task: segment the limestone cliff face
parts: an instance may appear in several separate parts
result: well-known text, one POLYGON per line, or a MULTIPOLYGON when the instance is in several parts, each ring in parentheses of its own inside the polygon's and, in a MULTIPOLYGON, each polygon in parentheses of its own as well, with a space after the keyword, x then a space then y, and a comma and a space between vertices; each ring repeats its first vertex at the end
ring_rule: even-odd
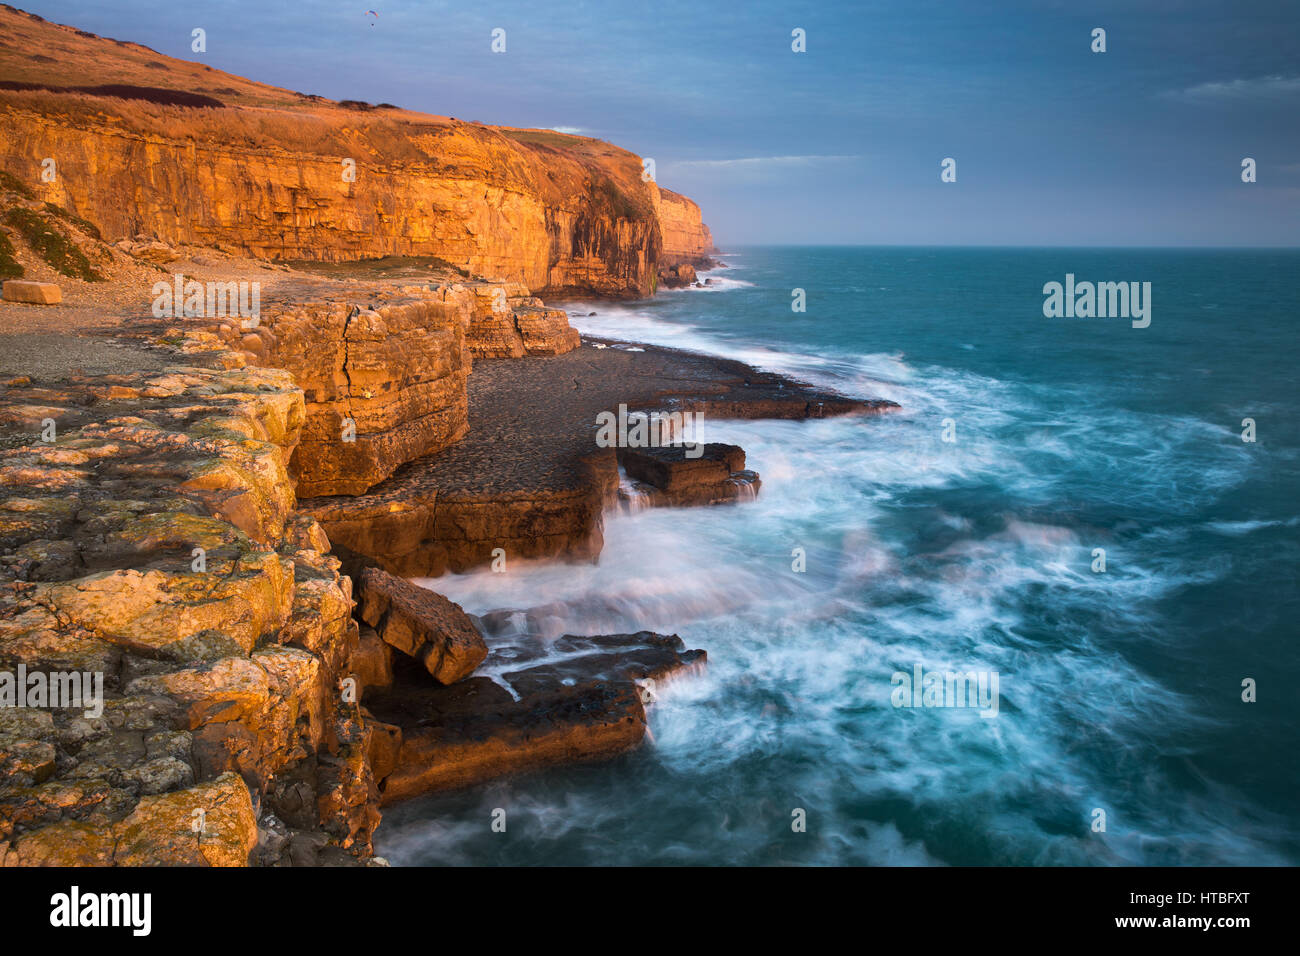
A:
POLYGON ((659 187, 658 210, 662 243, 661 260, 665 265, 688 264, 695 266, 706 264, 708 256, 715 251, 711 232, 703 222, 700 207, 688 198, 664 188, 659 187))
POLYGON ((546 157, 492 129, 455 123, 414 133, 430 154, 412 162, 391 163, 382 154, 373 159, 378 131, 329 157, 280 148, 246 148, 229 141, 197 142, 27 112, 11 107, 0 114, 0 164, 9 171, 37 171, 44 156, 58 157, 60 177, 41 196, 93 221, 106 236, 155 235, 166 242, 208 245, 265 258, 339 261, 393 255, 436 256, 477 275, 519 281, 542 293, 573 292, 609 295, 648 295, 660 250, 659 228, 646 186, 634 178, 641 166, 630 152, 613 157, 609 171, 554 152, 546 157), (357 158, 355 183, 343 180, 343 159, 357 158))
POLYGON ((547 131, 490 127, 386 106, 330 101, 269 86, 0 8, 0 87, 0 123, 0 168, 53 202, 94 223, 109 240, 146 233, 169 243, 209 245, 262 258, 342 261, 393 255, 435 256, 480 277, 521 282, 536 294, 651 295, 664 248, 694 253, 712 245, 693 203, 643 180, 638 156, 600 141, 547 131), (201 96, 207 107, 175 105, 177 96, 201 96), (48 182, 40 177, 45 160, 54 159, 56 176, 48 182), (35 60, 18 52, 38 48, 58 55, 35 60), (112 96, 93 91, 106 83, 128 92, 112 96))
MULTIPOLYGON (((472 362, 465 348, 466 311, 440 301, 424 301, 369 310, 343 302, 306 304, 265 312, 257 330, 244 334, 240 342, 262 365, 289 370, 306 395, 306 421, 291 463, 299 496, 362 493, 406 461, 447 447, 467 432, 466 382, 472 362)), ((232 338, 240 333, 225 325, 221 331, 232 338)))
MULTIPOLYGON (((345 298, 274 305, 262 311, 255 329, 224 321, 216 330, 215 339, 251 364, 287 370, 305 393, 305 422, 290 465, 298 497, 362 494, 411 460, 446 449, 468 432, 467 380, 475 358, 516 358, 528 355, 559 355, 579 347, 580 339, 563 310, 549 309, 519 283, 466 282, 430 287, 404 286, 397 300, 372 309, 345 298)), ((189 330, 196 339, 205 333, 189 330)))

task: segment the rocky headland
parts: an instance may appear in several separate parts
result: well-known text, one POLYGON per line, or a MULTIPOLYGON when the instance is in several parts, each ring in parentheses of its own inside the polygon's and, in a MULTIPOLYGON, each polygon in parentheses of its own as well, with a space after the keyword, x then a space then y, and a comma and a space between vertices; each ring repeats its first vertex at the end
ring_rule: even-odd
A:
POLYGON ((706 655, 672 634, 556 634, 544 608, 511 608, 478 617, 411 580, 523 559, 592 561, 601 553, 604 516, 618 507, 742 504, 762 486, 741 448, 710 442, 698 449, 609 447, 597 441, 597 416, 614 410, 796 419, 887 411, 891 403, 844 398, 725 359, 581 337, 547 296, 651 294, 665 273, 680 279, 707 263, 713 244, 693 202, 641 180, 637 157, 594 140, 323 102, 61 27, 7 7, 0 11, 0 267, 12 278, 59 284, 61 301, 0 303, 0 674, 99 676, 101 698, 73 708, 34 698, 0 707, 0 861, 7 865, 359 865, 373 862, 371 839, 386 803, 565 762, 602 759, 639 746, 655 696, 644 683, 680 678, 705 665, 706 655), (256 314, 185 310, 186 281, 220 287, 257 282, 256 314), (58 72, 15 54, 36 47, 63 59, 58 72), (171 103, 158 89, 211 98, 218 106, 171 103), (179 300, 162 309, 158 289, 179 277, 179 300), (41 181, 41 157, 58 156, 58 178, 41 181), (341 158, 357 158, 355 181, 338 179, 341 158), (109 84, 130 87, 125 98, 90 91, 109 84), (204 114, 182 126, 167 121, 178 111, 204 114))

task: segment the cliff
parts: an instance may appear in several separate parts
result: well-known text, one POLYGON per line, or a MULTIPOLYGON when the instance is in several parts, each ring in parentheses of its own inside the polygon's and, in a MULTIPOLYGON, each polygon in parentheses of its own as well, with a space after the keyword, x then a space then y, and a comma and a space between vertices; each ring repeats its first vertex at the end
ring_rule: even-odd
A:
MULTIPOLYGON (((242 330, 236 323, 222 322, 211 335, 252 364, 288 370, 305 393, 306 420, 289 468, 299 497, 361 494, 391 475, 400 465, 451 446, 468 433, 467 382, 475 358, 512 358, 561 355, 579 347, 579 336, 563 310, 549 309, 522 284, 474 281, 370 292, 384 304, 363 308, 333 289, 323 300, 286 303, 263 309, 256 329, 242 330)), ((192 337, 205 334, 191 328, 192 337)))
POLYGON ((696 203, 684 196, 660 187, 659 192, 658 213, 662 241, 661 260, 665 265, 686 264, 694 266, 704 266, 710 263, 709 255, 716 251, 710 230, 703 222, 701 210, 696 203))
POLYGON ((0 10, 0 166, 41 192, 40 197, 92 222, 109 239, 145 234, 167 242, 206 245, 261 258, 340 261, 391 255, 435 256, 474 275, 521 282, 536 293, 644 296, 653 292, 657 268, 675 256, 697 256, 712 245, 694 204, 643 180, 638 156, 597 140, 546 131, 490 127, 386 106, 331 100, 260 84, 132 44, 94 36, 7 7, 0 10), (57 167, 53 182, 40 181, 42 162, 52 157, 57 167))

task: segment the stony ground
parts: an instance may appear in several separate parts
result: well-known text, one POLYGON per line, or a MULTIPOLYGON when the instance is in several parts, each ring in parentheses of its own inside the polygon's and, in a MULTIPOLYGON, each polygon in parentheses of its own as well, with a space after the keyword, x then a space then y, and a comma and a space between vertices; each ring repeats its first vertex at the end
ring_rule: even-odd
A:
POLYGON ((107 250, 97 265, 107 281, 90 282, 60 274, 20 245, 16 258, 24 268, 24 280, 56 283, 63 293, 63 303, 49 307, 0 301, 0 382, 23 376, 39 382, 59 382, 76 375, 121 374, 162 369, 176 357, 139 343, 140 336, 179 322, 170 319, 161 323, 152 315, 153 285, 177 275, 203 282, 260 282, 262 307, 343 294, 354 295, 359 301, 417 281, 441 281, 461 278, 444 267, 432 267, 427 260, 397 260, 358 265, 354 270, 291 266, 226 255, 211 249, 182 247, 172 251, 178 258, 163 265, 107 250))

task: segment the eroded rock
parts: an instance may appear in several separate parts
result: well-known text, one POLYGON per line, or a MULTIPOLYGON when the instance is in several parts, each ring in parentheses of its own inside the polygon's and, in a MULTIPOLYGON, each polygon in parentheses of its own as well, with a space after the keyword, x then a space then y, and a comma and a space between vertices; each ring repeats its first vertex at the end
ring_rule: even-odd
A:
POLYGON ((100 674, 103 709, 55 707, 0 713, 0 856, 15 864, 243 865, 258 837, 252 809, 287 775, 306 786, 302 832, 319 833, 329 853, 352 859, 369 855, 378 797, 367 767, 372 737, 339 687, 358 642, 350 588, 319 524, 296 513, 287 466, 304 421, 302 394, 283 371, 237 367, 175 368, 160 374, 108 376, 46 390, 24 382, 6 388, 0 406, 58 393, 65 404, 55 439, 0 451, 6 493, 0 501, 0 668, 100 674), (196 810, 207 816, 202 835, 192 830, 196 810))
POLYGON ((403 739, 396 768, 386 777, 381 789, 384 803, 431 792, 468 786, 497 777, 563 763, 607 758, 637 747, 645 733, 645 715, 638 689, 632 682, 604 682, 562 688, 516 701, 506 690, 487 678, 473 678, 450 687, 410 695, 400 702, 387 697, 375 704, 381 717, 403 726, 403 739))
POLYGON ((487 646, 474 624, 460 607, 439 594, 417 586, 378 569, 369 568, 360 577, 360 618, 373 628, 383 642, 421 663, 433 678, 443 684, 451 684, 468 676, 487 656, 487 646))
POLYGON ((236 774, 231 773, 186 789, 142 798, 125 818, 108 824, 76 820, 57 822, 20 837, 4 857, 5 865, 30 866, 132 866, 149 865, 246 866, 257 841, 257 826, 249 790, 236 774))

